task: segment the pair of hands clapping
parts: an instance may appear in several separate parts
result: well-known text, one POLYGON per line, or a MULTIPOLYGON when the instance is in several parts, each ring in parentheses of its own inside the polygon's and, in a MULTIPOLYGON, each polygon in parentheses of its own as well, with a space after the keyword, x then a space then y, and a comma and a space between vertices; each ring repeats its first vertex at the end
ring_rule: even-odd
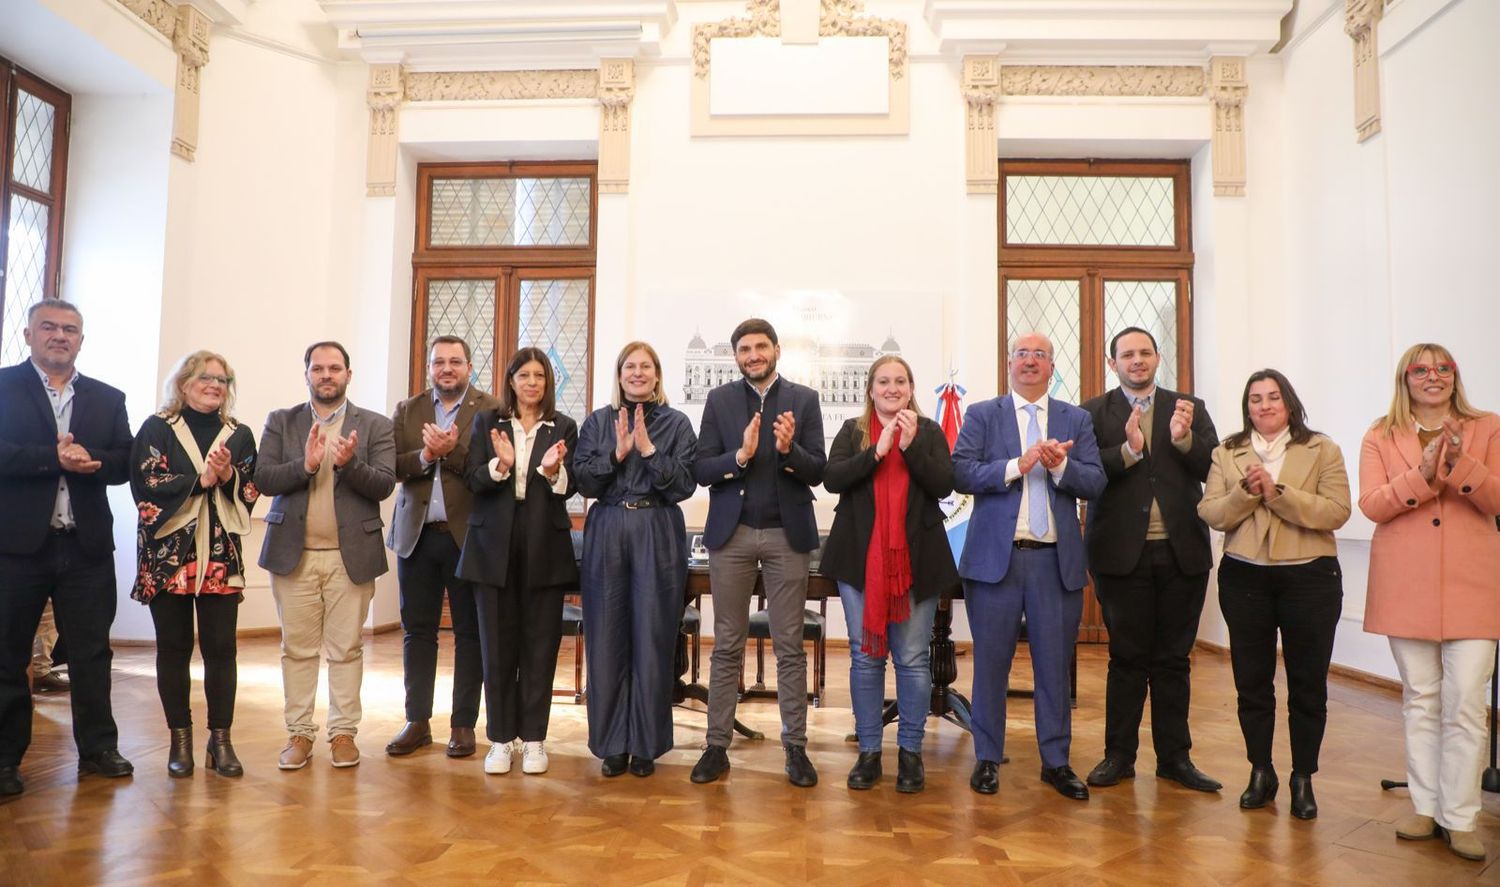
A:
POLYGON ((230 480, 233 474, 231 463, 231 454, 225 445, 221 444, 206 456, 204 469, 199 477, 200 486, 206 490, 230 480))
POLYGON ((916 413, 909 409, 902 409, 897 413, 894 421, 884 425, 875 446, 875 454, 878 459, 883 459, 890 451, 893 445, 898 445, 901 451, 905 452, 915 438, 918 422, 916 413))
POLYGON ((58 436, 57 452, 60 466, 63 471, 79 474, 91 474, 99 470, 102 466, 102 462, 94 458, 82 445, 75 443, 72 433, 65 433, 58 436))
POLYGON ((1244 478, 1244 488, 1252 495, 1260 497, 1263 501, 1268 502, 1275 500, 1281 494, 1267 469, 1261 463, 1256 463, 1249 466, 1246 470, 1244 478))
MULTIPOLYGON (((794 415, 791 411, 786 411, 774 417, 773 424, 774 445, 777 451, 784 455, 789 454, 795 436, 796 426, 794 415)), ((758 450, 762 413, 757 411, 751 418, 744 429, 741 446, 736 453, 737 462, 742 465, 748 465, 758 450)))
POLYGON ((1425 480, 1431 485, 1439 476, 1438 471, 1439 464, 1443 465, 1444 474, 1452 471, 1462 453, 1462 428, 1457 420, 1450 416, 1444 418, 1441 433, 1424 448, 1419 468, 1425 480))
MULTIPOLYGON (((491 445, 495 455, 496 463, 495 470, 502 475, 507 473, 514 467, 516 460, 515 449, 506 431, 492 427, 489 432, 491 445)), ((556 477, 567 450, 565 441, 558 440, 544 452, 539 467, 542 474, 550 481, 556 477)))
MULTIPOLYGON (((1191 430, 1194 415, 1194 403, 1185 397, 1177 399, 1169 424, 1172 441, 1181 441, 1191 430)), ((1143 411, 1138 404, 1133 407, 1125 426, 1126 439, 1132 453, 1143 453, 1145 448, 1145 438, 1140 426, 1143 411)))
POLYGON ((1039 461, 1050 472, 1061 466, 1074 444, 1073 440, 1059 441, 1052 439, 1046 439, 1035 444, 1019 457, 1018 468, 1021 475, 1028 474, 1039 461))
POLYGON ((305 448, 304 469, 310 475, 317 473, 330 449, 330 443, 335 468, 342 468, 353 458, 357 447, 357 430, 352 431, 348 437, 330 435, 324 431, 320 423, 314 422, 310 428, 305 448))

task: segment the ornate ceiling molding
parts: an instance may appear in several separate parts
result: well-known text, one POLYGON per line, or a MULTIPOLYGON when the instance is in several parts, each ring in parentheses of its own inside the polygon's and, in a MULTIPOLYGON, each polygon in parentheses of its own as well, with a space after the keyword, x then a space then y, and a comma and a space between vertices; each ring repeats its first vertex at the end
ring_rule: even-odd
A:
POLYGON ((999 92, 1006 96, 1202 97, 1207 89, 1208 75, 1202 66, 1068 66, 1006 65, 1000 68, 999 92))
POLYGON ((458 72, 408 72, 405 76, 405 100, 412 102, 565 99, 590 99, 599 97, 599 71, 569 69, 564 70, 484 71, 458 72))
POLYGON ((177 18, 176 5, 168 0, 118 0, 121 4, 148 25, 170 40, 174 37, 177 18))
MULTIPOLYGON (((888 61, 891 79, 904 77, 908 56, 907 24, 899 21, 859 15, 863 10, 863 0, 820 0, 819 36, 884 37, 889 40, 888 61)), ((715 22, 696 24, 693 29, 692 57, 694 74, 699 79, 708 77, 711 64, 711 41, 716 38, 781 37, 780 0, 746 0, 748 18, 731 18, 715 22)))

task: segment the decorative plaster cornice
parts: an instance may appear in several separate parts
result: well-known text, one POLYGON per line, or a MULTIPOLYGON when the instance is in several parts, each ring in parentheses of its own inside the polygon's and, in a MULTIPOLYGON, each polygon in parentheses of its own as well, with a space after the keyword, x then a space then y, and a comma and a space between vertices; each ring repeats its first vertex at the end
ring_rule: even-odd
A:
POLYGON ((369 124, 367 154, 367 196, 376 197, 395 196, 398 143, 399 109, 404 94, 403 73, 400 64, 378 64, 369 66, 367 101, 369 112, 369 124))
POLYGON ((121 4, 154 29, 169 39, 173 39, 176 27, 177 13, 175 4, 167 0, 118 0, 121 4))
POLYGON ((999 92, 1008 96, 1134 96, 1157 97, 1198 97, 1204 95, 1208 82, 1207 72, 1201 66, 1075 66, 1007 65, 1001 67, 999 92))
POLYGON ((588 99, 600 97, 598 70, 561 70, 487 71, 461 72, 408 72, 405 77, 405 99, 412 102, 529 99, 588 99))
POLYGON ((1381 128, 1377 27, 1384 13, 1385 0, 1345 0, 1345 30, 1353 42, 1353 59, 1355 90, 1355 105, 1354 112, 1357 141, 1362 142, 1379 132, 1381 128))
MULTIPOLYGON (((899 79, 904 76, 908 53, 906 22, 858 15, 863 11, 863 0, 820 0, 819 36, 884 36, 889 40, 888 61, 891 79, 899 79)), ((738 38, 756 36, 779 37, 781 33, 780 0, 747 0, 746 7, 750 18, 731 18, 715 22, 694 25, 692 54, 694 73, 699 79, 708 77, 711 60, 711 41, 715 38, 738 38)))
POLYGON ((1000 94, 1001 70, 997 56, 967 56, 963 59, 962 78, 962 91, 967 107, 965 124, 967 193, 981 195, 998 193, 998 151, 996 121, 996 106, 1000 94))
POLYGON ((598 99, 601 105, 598 176, 599 193, 627 193, 629 184, 631 123, 631 103, 634 93, 634 62, 630 59, 604 59, 598 74, 598 99))
POLYGON ((1245 61, 1243 57, 1214 57, 1210 63, 1211 80, 1210 95, 1213 106, 1213 125, 1212 152, 1214 179, 1215 196, 1244 196, 1247 182, 1246 143, 1244 128, 1244 104, 1248 94, 1245 61))

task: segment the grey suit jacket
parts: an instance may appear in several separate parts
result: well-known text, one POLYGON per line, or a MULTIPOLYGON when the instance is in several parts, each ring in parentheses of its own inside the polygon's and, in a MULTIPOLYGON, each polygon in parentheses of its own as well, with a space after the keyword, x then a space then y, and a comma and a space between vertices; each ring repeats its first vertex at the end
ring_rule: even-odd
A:
MULTIPOLYGON (((356 451, 348 463, 336 472, 335 507, 342 560, 352 583, 367 583, 389 570, 380 531, 383 525, 378 504, 392 493, 396 483, 393 427, 390 420, 377 412, 363 410, 349 402, 341 433, 358 432, 356 451)), ((304 467, 305 447, 313 419, 307 403, 273 412, 267 417, 254 479, 259 491, 275 497, 264 519, 268 527, 258 565, 276 575, 289 575, 303 557, 310 481, 304 467)))
POLYGON ((471 386, 458 410, 454 426, 459 431, 455 448, 444 460, 423 468, 419 457, 423 448, 422 431, 424 424, 436 421, 431 387, 397 405, 393 419, 396 451, 395 470, 400 484, 392 524, 386 542, 398 557, 410 557, 420 537, 431 497, 435 474, 441 469, 442 492, 449 531, 460 550, 464 543, 472 496, 463 477, 474 417, 482 410, 499 408, 498 398, 471 386))

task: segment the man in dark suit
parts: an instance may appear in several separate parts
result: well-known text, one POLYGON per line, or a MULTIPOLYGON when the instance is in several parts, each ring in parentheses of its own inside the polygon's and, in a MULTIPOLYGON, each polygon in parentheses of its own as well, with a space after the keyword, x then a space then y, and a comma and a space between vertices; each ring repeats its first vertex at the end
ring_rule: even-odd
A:
POLYGON ((748 624, 750 600, 758 574, 764 579, 777 670, 777 689, 788 778, 795 786, 815 786, 818 776, 806 753, 806 657, 803 646, 803 624, 811 553, 819 543, 811 488, 821 483, 826 460, 818 392, 780 377, 775 370, 781 351, 775 329, 766 320, 752 319, 740 323, 730 338, 742 379, 711 390, 704 409, 694 470, 697 483, 710 487, 710 503, 703 540, 709 550, 715 624, 710 685, 707 748, 690 776, 694 783, 712 782, 726 772, 748 624))
POLYGON ((446 588, 455 640, 453 695, 447 756, 457 758, 472 755, 476 749, 475 728, 483 680, 478 621, 472 587, 456 575, 472 500, 464 479, 470 428, 478 411, 497 408, 497 398, 471 387, 470 347, 462 338, 446 335, 435 338, 429 350, 429 388, 398 405, 394 414, 395 468, 400 485, 388 543, 397 556, 406 700, 406 724, 386 746, 387 755, 407 755, 433 741, 430 727, 438 649, 437 632, 446 588))
POLYGON ((0 797, 23 792, 18 769, 31 738, 32 702, 26 672, 41 614, 49 599, 70 651, 74 740, 79 754, 78 772, 117 777, 129 775, 134 767, 118 753, 118 732, 111 710, 111 651, 108 635, 116 610, 113 527, 106 487, 127 482, 132 439, 122 391, 76 373, 75 362, 83 340, 83 319, 77 307, 60 300, 46 300, 30 307, 24 337, 32 352, 29 361, 0 370, 0 577, 0 797))
POLYGON ((983 795, 998 792, 998 765, 1004 754, 1007 684, 1024 614, 1035 685, 1035 723, 1042 764, 1041 779, 1067 797, 1086 801, 1089 791, 1069 766, 1071 731, 1069 663, 1081 616, 1086 567, 1076 500, 1097 498, 1106 483, 1089 417, 1082 409, 1047 396, 1054 369, 1052 344, 1044 335, 1029 333, 1016 338, 1009 357, 1010 394, 976 404, 968 409, 954 452, 955 490, 974 494, 974 508, 959 566, 974 645, 974 678, 971 716, 976 759, 970 787, 983 795))
POLYGON ((345 397, 351 373, 347 351, 337 342, 318 342, 306 349, 304 358, 310 401, 268 415, 255 472, 255 483, 262 493, 276 496, 265 518, 266 536, 258 565, 269 571, 283 633, 282 661, 288 741, 279 758, 280 769, 300 769, 308 763, 317 729, 313 716, 322 651, 328 659, 330 757, 334 767, 354 767, 361 759, 354 739, 361 716, 363 627, 375 589, 374 580, 389 569, 380 533, 383 523, 378 504, 395 489, 395 448, 391 421, 379 413, 359 409, 345 397))
POLYGON ((1131 326, 1117 333, 1110 342, 1109 368, 1118 375, 1119 387, 1084 404, 1092 420, 1108 482, 1102 498, 1089 510, 1086 534, 1087 555, 1109 635, 1110 658, 1106 696, 1105 758, 1087 775, 1089 785, 1110 786, 1134 775, 1140 721, 1149 687, 1157 775, 1198 791, 1217 792, 1222 784, 1196 769, 1189 757, 1191 742, 1188 726, 1190 653, 1194 645, 1212 562, 1208 530, 1196 511, 1218 439, 1214 426, 1202 401, 1155 385, 1160 356, 1154 337, 1145 330, 1131 326))

